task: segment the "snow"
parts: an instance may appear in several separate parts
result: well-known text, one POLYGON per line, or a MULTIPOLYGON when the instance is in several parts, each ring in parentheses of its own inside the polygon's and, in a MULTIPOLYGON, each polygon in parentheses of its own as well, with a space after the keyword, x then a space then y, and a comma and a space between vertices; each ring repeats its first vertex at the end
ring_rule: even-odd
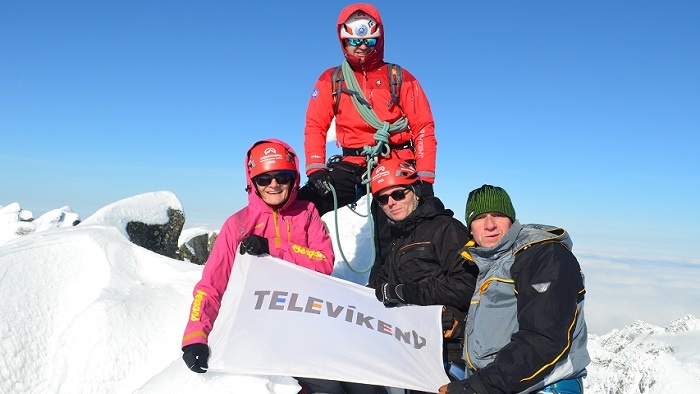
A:
POLYGON ((14 238, 0 247, 0 295, 4 301, 0 306, 2 342, 0 346, 3 361, 0 365, 0 392, 45 393, 70 393, 193 392, 198 391, 230 393, 233 386, 247 393, 296 393, 300 388, 291 377, 272 377, 238 376, 210 373, 203 376, 190 372, 181 360, 180 343, 192 299, 192 288, 201 276, 202 267, 156 254, 129 242, 123 232, 126 222, 136 219, 149 224, 163 223, 168 217, 158 214, 179 206, 170 193, 148 193, 106 206, 76 227, 55 227, 50 231, 36 231, 14 238))
MULTIPOLYGON (((183 209, 176 196, 168 192, 154 192, 127 198, 104 207, 78 225, 72 225, 80 217, 67 206, 53 210, 30 222, 31 213, 14 202, 0 209, 0 333, 0 393, 175 393, 196 392, 219 393, 298 393, 299 387, 293 378, 284 376, 253 376, 218 373, 195 374, 187 369, 181 359, 180 343, 192 299, 191 290, 201 276, 202 266, 161 256, 131 243, 125 235, 125 224, 135 219, 152 225, 167 222, 167 208, 183 209)), ((589 348, 592 360, 585 384, 588 393, 643 393, 700 392, 700 321, 688 314, 663 328, 640 321, 600 336, 590 335, 589 348)), ((367 220, 344 207, 338 211, 340 244, 351 268, 343 262, 336 242, 337 262, 333 276, 361 283, 366 280, 367 273, 353 272, 366 270, 372 261, 367 220)), ((336 230, 334 213, 323 216, 335 242, 336 230)), ((210 229, 196 228, 183 231, 182 242, 210 229)), ((361 200, 356 210, 361 213, 367 212, 365 200, 361 200)))
POLYGON ((592 362, 588 369, 590 390, 595 393, 649 393, 700 392, 700 321, 689 315, 668 324, 666 329, 639 321, 622 329, 613 331, 600 337, 593 335, 589 337, 589 350, 591 354, 592 362))
POLYGON ((214 232, 213 230, 207 227, 202 226, 192 227, 194 228, 183 229, 178 239, 178 246, 186 243, 192 239, 202 234, 208 234, 214 232))
POLYGON ((119 229, 126 238, 127 236, 126 225, 130 218, 138 217, 140 221, 149 224, 163 224, 168 222, 167 209, 161 209, 161 207, 167 207, 184 212, 183 208, 180 202, 173 193, 165 191, 158 192, 146 193, 124 199, 99 209, 96 213, 87 218, 81 225, 111 225, 119 229))

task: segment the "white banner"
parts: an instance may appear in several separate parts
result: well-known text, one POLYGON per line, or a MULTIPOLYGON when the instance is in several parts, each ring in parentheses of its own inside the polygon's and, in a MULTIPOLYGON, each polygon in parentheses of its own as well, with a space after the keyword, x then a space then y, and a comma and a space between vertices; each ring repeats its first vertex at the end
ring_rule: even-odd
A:
POLYGON ((440 386, 449 382, 442 365, 441 306, 406 306, 387 308, 375 298, 373 290, 347 281, 324 275, 270 256, 259 257, 238 254, 219 314, 208 340, 212 351, 208 370, 249 374, 295 376, 354 382, 432 392, 437 392, 440 386))

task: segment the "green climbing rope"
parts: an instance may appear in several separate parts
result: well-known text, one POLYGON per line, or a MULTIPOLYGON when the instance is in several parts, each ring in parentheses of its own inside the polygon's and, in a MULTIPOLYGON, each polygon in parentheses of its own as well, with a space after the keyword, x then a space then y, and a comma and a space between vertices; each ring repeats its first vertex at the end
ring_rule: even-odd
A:
POLYGON ((335 189, 331 186, 334 202, 336 237, 338 248, 345 264, 354 273, 365 273, 371 270, 375 262, 376 252, 376 246, 374 240, 374 232, 370 209, 371 187, 370 182, 372 169, 377 165, 379 156, 387 157, 390 153, 389 136, 393 133, 408 129, 408 120, 404 115, 390 124, 379 119, 366 98, 349 64, 346 59, 341 66, 344 79, 354 105, 361 117, 371 126, 377 130, 374 135, 375 145, 365 145, 360 154, 366 158, 366 171, 362 176, 362 183, 366 188, 368 226, 370 230, 370 236, 372 247, 372 262, 366 270, 357 270, 351 266, 344 254, 340 241, 337 216, 338 204, 335 189))
MULTIPOLYGON (((369 230, 372 247, 372 262, 367 268, 363 270, 359 270, 352 267, 348 261, 343 251, 339 235, 338 216, 338 212, 337 195, 334 187, 331 184, 331 191, 333 195, 334 203, 334 208, 335 230, 338 249, 342 257, 345 264, 352 272, 356 273, 361 274, 369 272, 372 268, 374 264, 374 257, 376 253, 376 247, 374 241, 374 235, 372 219, 370 214, 368 212, 367 219, 369 230)), ((370 200, 370 195, 368 194, 366 195, 367 201, 367 205, 369 208, 370 200)))

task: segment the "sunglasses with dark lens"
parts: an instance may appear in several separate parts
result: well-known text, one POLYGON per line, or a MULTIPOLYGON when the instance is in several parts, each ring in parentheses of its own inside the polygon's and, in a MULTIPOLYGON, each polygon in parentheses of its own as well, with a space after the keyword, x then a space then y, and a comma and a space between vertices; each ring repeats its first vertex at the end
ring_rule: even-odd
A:
POLYGON ((395 201, 401 201, 405 199, 407 194, 411 189, 398 189, 389 194, 381 195, 376 198, 378 202, 381 206, 387 205, 389 201, 389 196, 395 201))
POLYGON ((290 184, 295 175, 291 172, 280 172, 275 174, 271 174, 267 173, 259 175, 253 178, 255 184, 262 187, 269 186, 274 178, 279 185, 285 185, 290 184))
POLYGON ((368 47, 372 47, 376 45, 377 43, 377 38, 356 39, 352 38, 348 38, 347 40, 346 38, 346 43, 354 47, 358 47, 364 44, 368 47))

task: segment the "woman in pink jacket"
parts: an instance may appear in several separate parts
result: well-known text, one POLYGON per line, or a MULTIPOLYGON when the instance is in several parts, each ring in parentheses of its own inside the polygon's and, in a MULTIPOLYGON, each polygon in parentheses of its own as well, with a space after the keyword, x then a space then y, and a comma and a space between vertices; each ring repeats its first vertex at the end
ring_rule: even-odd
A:
POLYGON ((195 286, 193 293, 194 297, 182 343, 183 359, 190 370, 199 373, 206 372, 209 353, 207 338, 218 315, 222 297, 227 286, 237 252, 255 255, 267 254, 316 271, 325 274, 331 274, 334 264, 332 242, 316 209, 312 203, 296 199, 300 181, 299 167, 297 155, 288 144, 276 139, 268 139, 257 142, 247 151, 245 162, 247 179, 248 205, 227 219, 217 238, 212 251, 204 267, 202 278, 195 286))

